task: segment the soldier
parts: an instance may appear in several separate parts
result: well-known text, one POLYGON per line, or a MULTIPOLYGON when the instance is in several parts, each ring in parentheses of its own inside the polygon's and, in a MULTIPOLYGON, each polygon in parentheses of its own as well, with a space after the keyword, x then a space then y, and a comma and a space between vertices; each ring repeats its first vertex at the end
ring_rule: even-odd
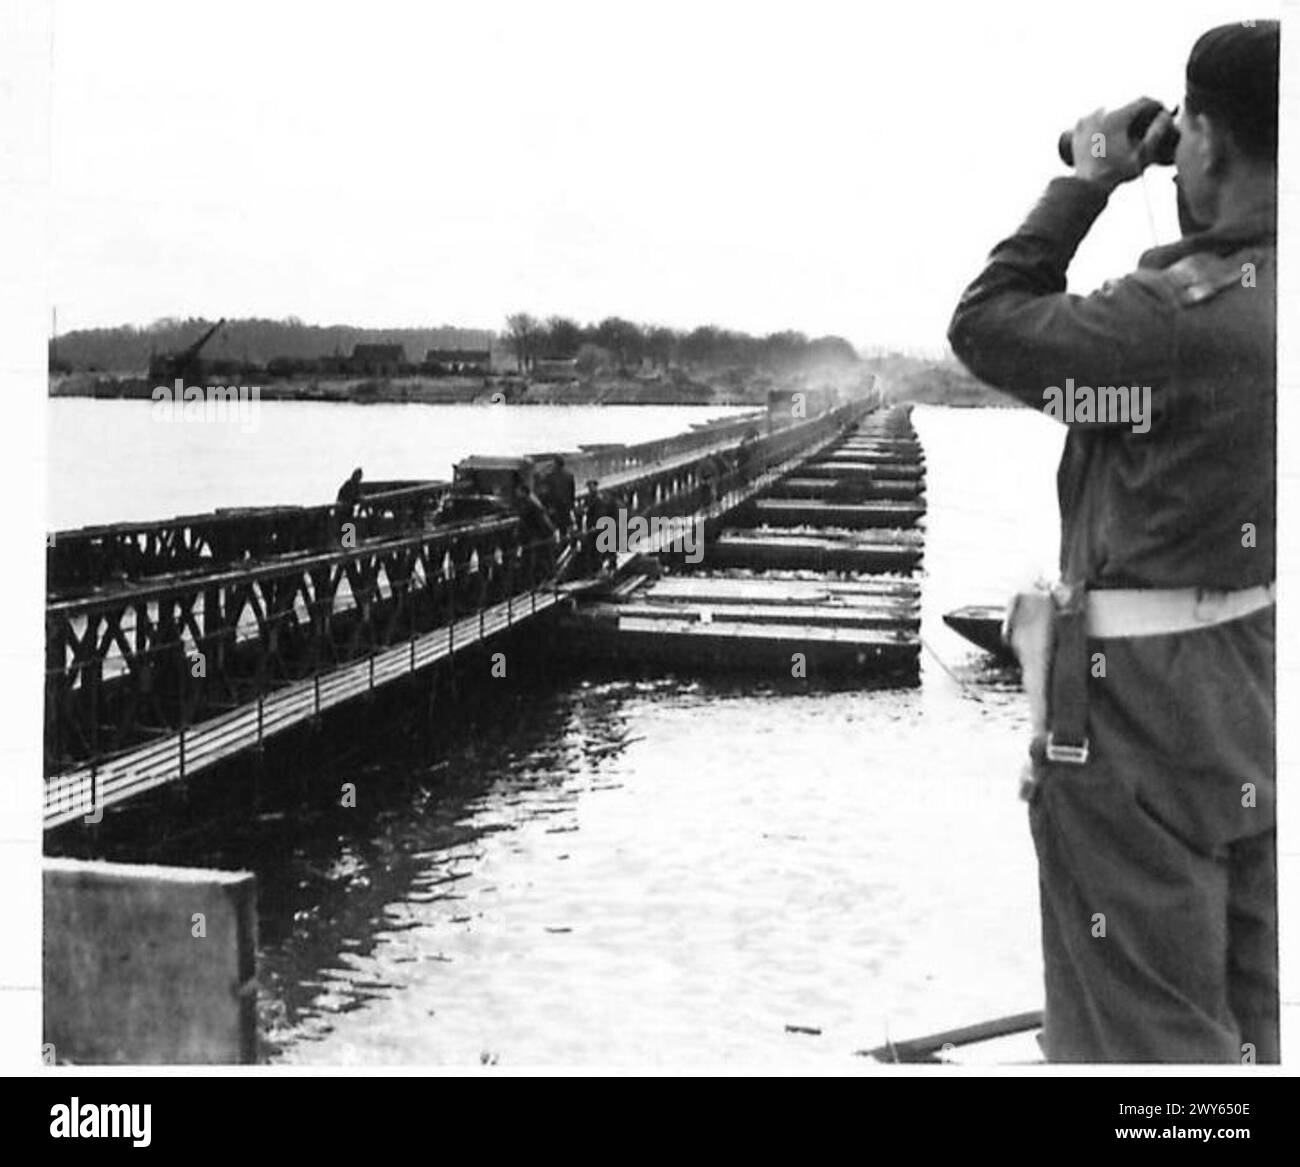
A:
POLYGON ((1198 40, 1188 60, 1181 118, 1162 112, 1139 143, 1125 133, 1138 104, 1082 118, 1073 134, 1074 175, 1053 180, 1021 229, 999 245, 956 309, 948 338, 975 375, 1069 425, 1057 482, 1062 519, 1062 584, 1046 671, 1047 733, 1034 737, 1030 822, 1039 863, 1046 998, 1044 1045, 1050 1061, 1276 1062, 1278 1030, 1274 769, 1275 281, 1278 23, 1261 21, 1215 28, 1198 40), (1067 264, 1116 187, 1142 174, 1159 141, 1176 131, 1179 198, 1193 231, 1142 256, 1137 271, 1085 297, 1065 293, 1067 264), (1149 395, 1149 417, 1133 417, 1140 395, 1149 395))
MULTIPOLYGON (((355 519, 358 505, 361 495, 362 468, 357 467, 338 489, 336 496, 336 502, 331 514, 331 528, 334 539, 341 539, 355 519)), ((350 530, 355 537, 355 525, 350 530)))
POLYGON ((556 550, 555 541, 556 528, 546 508, 522 478, 516 475, 513 482, 514 509, 520 521, 521 540, 528 553, 549 569, 554 567, 556 550))
POLYGON ((608 528, 617 529, 620 508, 617 498, 600 488, 597 480, 593 478, 586 481, 585 531, 583 547, 583 561, 585 569, 591 572, 603 572, 612 569, 616 562, 616 552, 607 548, 603 550, 596 545, 600 536, 605 531, 607 540, 613 537, 608 534, 608 528))
POLYGON ((707 456, 700 462, 699 477, 704 505, 710 506, 716 502, 719 496, 719 481, 720 473, 718 460, 712 456, 707 456))
POLYGON ((758 446, 758 436, 756 432, 750 430, 745 435, 736 452, 736 472, 742 480, 747 478, 754 463, 756 453, 758 446))
POLYGON ((338 489, 336 497, 336 507, 341 519, 351 518, 355 512, 356 507, 361 495, 362 468, 357 467, 338 489))
POLYGON ((572 522, 576 491, 574 474, 566 468, 563 457, 557 455, 553 460, 552 470, 547 480, 548 488, 547 506, 555 525, 562 536, 567 536, 572 522))

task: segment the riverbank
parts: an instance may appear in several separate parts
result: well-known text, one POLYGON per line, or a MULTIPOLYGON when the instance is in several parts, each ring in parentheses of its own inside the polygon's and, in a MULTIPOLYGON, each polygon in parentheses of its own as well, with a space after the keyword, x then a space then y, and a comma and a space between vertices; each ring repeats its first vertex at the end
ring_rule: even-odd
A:
MULTIPOLYGON (((919 361, 905 357, 871 362, 847 376, 826 374, 815 379, 741 375, 734 369, 685 371, 679 368, 629 375, 604 372, 562 381, 499 373, 478 376, 334 377, 257 378, 259 400, 368 404, 464 405, 469 404, 556 405, 765 406, 768 389, 815 383, 847 384, 872 371, 881 378, 886 402, 1006 409, 1019 406, 1014 399, 975 378, 954 361, 919 361)), ((83 372, 49 375, 49 396, 121 400, 151 400, 157 383, 140 374, 83 372)), ((237 382, 253 383, 255 374, 231 378, 237 382)))
MULTIPOLYGON (((517 375, 342 378, 264 378, 256 385, 260 401, 299 401, 356 404, 391 404, 672 405, 762 406, 766 400, 766 383, 753 382, 739 387, 733 378, 696 377, 675 370, 643 376, 601 376, 565 381, 540 381, 517 375)), ((107 400, 152 400, 156 383, 148 378, 130 374, 78 373, 50 375, 48 396, 58 398, 74 397, 107 400)), ((247 376, 233 380, 252 380, 247 376)))

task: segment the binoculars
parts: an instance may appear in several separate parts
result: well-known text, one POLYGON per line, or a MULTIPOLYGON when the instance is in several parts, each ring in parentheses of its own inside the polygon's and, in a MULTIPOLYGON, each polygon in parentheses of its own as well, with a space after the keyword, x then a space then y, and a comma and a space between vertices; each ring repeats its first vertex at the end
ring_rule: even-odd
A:
MULTIPOLYGON (((1151 124, 1165 107, 1156 101, 1150 100, 1143 103, 1135 113, 1127 128, 1127 133, 1131 143, 1137 143, 1144 137, 1151 124)), ((1173 165, 1180 134, 1172 123, 1154 144, 1150 162, 1159 165, 1173 165)), ((1058 142, 1058 153, 1065 165, 1074 165, 1073 144, 1073 130, 1061 132, 1058 142)))

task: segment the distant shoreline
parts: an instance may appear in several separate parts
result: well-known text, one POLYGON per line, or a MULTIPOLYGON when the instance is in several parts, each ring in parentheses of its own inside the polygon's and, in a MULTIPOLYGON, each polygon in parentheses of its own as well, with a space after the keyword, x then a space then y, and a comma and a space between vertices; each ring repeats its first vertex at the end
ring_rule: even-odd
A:
POLYGON ((885 391, 885 399, 892 404, 922 404, 953 408, 979 408, 1010 409, 1023 408, 1022 403, 1002 392, 983 386, 951 390, 925 389, 912 388, 894 391, 887 387, 885 391))
MULTIPOLYGON (((258 385, 258 400, 319 402, 341 404, 424 404, 597 405, 648 405, 764 408, 772 378, 761 377, 738 389, 735 376, 715 377, 707 373, 674 371, 650 377, 605 374, 564 381, 534 379, 515 374, 388 377, 301 377, 269 379, 258 385)), ((872 369, 882 380, 886 401, 896 404, 914 403, 959 408, 1018 408, 1018 401, 976 379, 954 362, 925 362, 901 360, 872 369)), ((152 400, 157 383, 143 374, 81 372, 49 375, 48 390, 50 398, 84 398, 106 400, 152 400)))
MULTIPOLYGON (((258 400, 361 404, 661 405, 763 408, 766 403, 765 389, 737 390, 729 387, 684 380, 640 380, 633 378, 615 378, 565 383, 531 381, 511 376, 467 376, 431 377, 418 376, 397 378, 298 378, 269 380, 256 386, 258 400)), ((139 375, 82 373, 50 375, 48 397, 108 400, 154 400, 155 381, 139 375)))

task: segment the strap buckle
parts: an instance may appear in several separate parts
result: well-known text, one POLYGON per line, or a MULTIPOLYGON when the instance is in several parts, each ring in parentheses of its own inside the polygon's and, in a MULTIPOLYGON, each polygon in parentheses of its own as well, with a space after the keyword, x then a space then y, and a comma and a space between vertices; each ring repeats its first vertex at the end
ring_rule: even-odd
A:
POLYGON ((1219 590, 1196 588, 1193 610, 1193 619, 1200 623, 1216 623, 1220 621, 1229 597, 1229 593, 1219 590))
POLYGON ((1045 751, 1045 755, 1048 761, 1079 765, 1083 765, 1088 762, 1090 755, 1090 740, 1085 736, 1079 744, 1058 743, 1054 733, 1049 733, 1045 751))

